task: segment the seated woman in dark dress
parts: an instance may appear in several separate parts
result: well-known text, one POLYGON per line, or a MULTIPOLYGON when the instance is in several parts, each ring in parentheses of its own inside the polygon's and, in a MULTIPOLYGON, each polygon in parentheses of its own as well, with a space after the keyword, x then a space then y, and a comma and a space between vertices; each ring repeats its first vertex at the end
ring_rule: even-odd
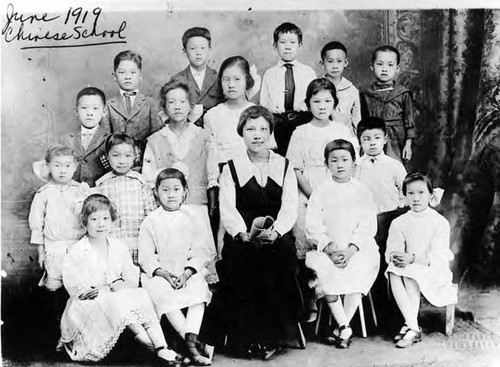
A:
POLYGON ((242 112, 237 129, 247 148, 246 154, 236 157, 225 166, 220 181, 220 210, 222 223, 226 229, 222 258, 218 265, 220 288, 215 294, 205 318, 204 339, 209 344, 216 344, 216 337, 227 336, 227 346, 247 356, 260 356, 266 359, 275 352, 277 347, 288 346, 297 346, 299 331, 298 321, 302 314, 303 304, 297 280, 298 264, 296 256, 294 240, 290 232, 296 220, 298 203, 297 183, 293 168, 286 159, 268 149, 268 141, 273 129, 273 115, 262 106, 252 106, 242 112), (271 215, 275 225, 255 238, 251 238, 250 232, 254 218, 271 215))

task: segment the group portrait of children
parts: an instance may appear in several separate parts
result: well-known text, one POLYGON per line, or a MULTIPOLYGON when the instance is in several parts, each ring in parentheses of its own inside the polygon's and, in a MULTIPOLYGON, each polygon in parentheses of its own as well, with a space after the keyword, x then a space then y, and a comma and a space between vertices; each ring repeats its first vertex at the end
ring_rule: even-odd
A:
POLYGON ((105 95, 99 81, 75 91, 75 111, 80 127, 47 146, 45 161, 34 165, 36 175, 47 182, 35 193, 29 215, 32 245, 37 247, 37 265, 45 271, 40 283, 54 298, 54 310, 60 321, 60 338, 53 342, 74 361, 97 362, 106 357, 126 329, 165 366, 210 366, 218 352, 245 358, 268 359, 286 347, 306 347, 301 326, 316 321, 321 301, 335 321, 323 342, 343 350, 353 344, 352 319, 365 295, 374 299, 382 330, 390 330, 396 348, 407 348, 424 338, 418 317, 421 296, 436 307, 457 303, 457 288, 452 282, 449 221, 435 209, 443 192, 433 187, 432 177, 417 170, 407 171, 409 162, 418 154, 413 143, 418 130, 411 91, 397 82, 401 59, 397 47, 382 44, 373 50, 369 66, 374 78, 369 88, 358 90, 359 80, 348 80, 343 74, 349 66, 349 45, 330 38, 315 52, 324 71, 319 76, 311 66, 299 62, 305 37, 300 25, 284 21, 276 27, 271 37, 277 61, 259 77, 251 60, 239 55, 227 55, 217 71, 208 66, 213 45, 210 30, 196 24, 184 32, 181 41, 188 65, 162 86, 159 96, 143 95, 143 55, 125 48, 108 62, 113 67, 116 95, 105 95), (171 332, 182 342, 171 344, 171 332), (396 332, 383 326, 396 322, 396 332), (166 322, 172 327, 167 331, 161 326, 166 322))

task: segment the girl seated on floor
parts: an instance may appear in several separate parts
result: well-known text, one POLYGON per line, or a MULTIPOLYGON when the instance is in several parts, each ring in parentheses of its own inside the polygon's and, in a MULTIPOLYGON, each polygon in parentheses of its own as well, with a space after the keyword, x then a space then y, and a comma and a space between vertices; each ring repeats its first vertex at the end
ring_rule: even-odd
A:
POLYGON ((100 194, 92 194, 84 201, 81 213, 81 220, 87 235, 74 245, 64 260, 62 272, 64 285, 70 296, 61 321, 61 338, 59 347, 64 347, 71 359, 79 361, 99 361, 109 353, 116 343, 121 333, 128 327, 135 335, 135 339, 154 351, 165 365, 178 367, 177 354, 168 347, 150 298, 144 289, 138 288, 136 270, 127 246, 118 239, 108 237, 117 213, 108 198, 100 194))

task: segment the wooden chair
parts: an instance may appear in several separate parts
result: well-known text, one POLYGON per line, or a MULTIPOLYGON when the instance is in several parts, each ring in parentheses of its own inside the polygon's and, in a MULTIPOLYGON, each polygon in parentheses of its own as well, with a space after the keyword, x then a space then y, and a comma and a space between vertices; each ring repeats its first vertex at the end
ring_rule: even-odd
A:
MULTIPOLYGON (((363 300, 365 297, 362 297, 359 304, 358 309, 360 320, 362 337, 365 338, 367 337, 365 318, 364 313, 363 300)), ((315 326, 315 336, 317 336, 319 331, 320 324, 323 311, 323 306, 325 303, 323 299, 319 299, 318 313, 315 326)), ((368 292, 367 297, 369 301, 371 312, 373 319, 374 324, 377 328, 378 323, 373 301, 372 297, 370 292, 368 292)), ((333 318, 331 314, 328 309, 328 325, 331 326, 332 324, 333 318)))

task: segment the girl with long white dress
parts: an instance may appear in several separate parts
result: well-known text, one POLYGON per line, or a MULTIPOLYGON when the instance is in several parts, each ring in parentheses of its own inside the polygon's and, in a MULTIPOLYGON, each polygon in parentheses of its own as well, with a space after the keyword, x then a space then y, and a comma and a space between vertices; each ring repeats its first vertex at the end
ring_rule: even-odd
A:
POLYGON ((452 273, 448 264, 453 258, 453 254, 450 249, 450 226, 447 219, 428 206, 434 195, 430 178, 417 172, 407 176, 403 182, 402 189, 411 210, 394 220, 390 226, 385 257, 388 267, 385 273, 390 282, 392 292, 399 308, 405 320, 405 324, 395 338, 396 347, 405 348, 422 339, 422 333, 418 323, 418 315, 421 293, 433 305, 439 307, 457 303, 457 288, 452 282, 452 273))
POLYGON ((179 366, 176 353, 168 348, 152 303, 146 291, 138 287, 135 267, 126 245, 118 239, 108 237, 112 224, 118 215, 108 198, 100 194, 93 194, 84 201, 81 216, 87 235, 74 245, 64 260, 62 272, 64 285, 70 297, 61 320, 61 333, 60 346, 64 348, 73 361, 98 361, 105 357, 113 348, 122 332, 128 327, 135 335, 135 339, 155 351, 164 364, 170 366, 179 366))
POLYGON ((210 252, 205 237, 210 235, 201 226, 196 216, 182 206, 186 198, 187 192, 187 182, 182 172, 173 168, 168 168, 160 172, 156 180, 156 190, 161 206, 147 217, 141 227, 139 235, 139 261, 142 269, 141 282, 153 301, 158 317, 165 315, 173 327, 186 342, 188 356, 192 363, 199 366, 204 366, 212 364, 210 358, 200 354, 199 345, 197 340, 203 317, 206 304, 210 301, 211 296, 206 279, 207 271, 206 267, 210 259, 210 252), (182 312, 183 308, 187 308, 186 317, 182 312))
POLYGON ((307 252, 305 265, 316 272, 319 286, 323 292, 333 316, 339 326, 328 340, 340 348, 347 348, 352 342, 352 331, 349 324, 361 300, 361 295, 368 293, 378 273, 380 255, 374 238, 377 229, 376 208, 370 191, 365 185, 353 177, 355 154, 353 145, 346 140, 338 139, 325 146, 325 161, 331 173, 331 177, 314 190, 309 200, 306 217, 306 237, 317 246, 317 250, 307 252), (343 304, 339 295, 344 295, 343 304))

